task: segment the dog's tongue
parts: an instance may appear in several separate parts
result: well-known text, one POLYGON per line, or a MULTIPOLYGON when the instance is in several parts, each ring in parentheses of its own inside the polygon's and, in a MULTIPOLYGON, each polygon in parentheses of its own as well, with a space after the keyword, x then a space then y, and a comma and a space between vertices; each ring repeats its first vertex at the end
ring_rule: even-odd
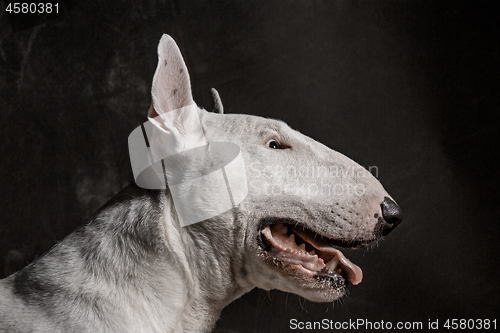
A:
POLYGON ((360 267, 353 263, 348 259, 344 255, 341 251, 332 247, 321 247, 317 250, 324 252, 333 254, 337 257, 339 261, 338 265, 342 270, 346 272, 348 280, 354 285, 359 284, 362 280, 363 275, 360 267))
POLYGON ((354 285, 359 284, 362 280, 363 274, 361 268, 353 263, 348 259, 344 255, 340 250, 334 248, 325 240, 314 236, 302 231, 297 228, 294 232, 317 249, 323 256, 326 254, 331 254, 333 258, 337 258, 339 262, 338 265, 347 275, 348 280, 354 285))

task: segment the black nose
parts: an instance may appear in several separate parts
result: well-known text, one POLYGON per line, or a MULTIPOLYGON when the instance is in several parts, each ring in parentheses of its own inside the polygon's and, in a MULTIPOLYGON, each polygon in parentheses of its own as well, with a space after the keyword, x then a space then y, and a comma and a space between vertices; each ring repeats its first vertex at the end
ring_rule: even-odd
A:
POLYGON ((402 222, 402 211, 400 207, 393 201, 389 197, 385 197, 383 202, 381 204, 383 218, 385 222, 383 226, 382 234, 385 236, 391 232, 394 228, 402 222))

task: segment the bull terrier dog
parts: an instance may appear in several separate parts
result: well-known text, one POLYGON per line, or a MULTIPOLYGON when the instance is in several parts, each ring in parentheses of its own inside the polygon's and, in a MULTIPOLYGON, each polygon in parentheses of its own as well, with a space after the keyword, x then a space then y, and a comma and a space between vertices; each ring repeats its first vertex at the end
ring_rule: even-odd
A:
POLYGON ((342 250, 364 247, 383 238, 402 221, 401 209, 372 174, 347 157, 292 129, 282 121, 241 114, 224 114, 218 93, 213 89, 217 112, 206 112, 193 102, 189 75, 179 48, 170 36, 164 34, 158 46, 159 62, 152 82, 152 100, 147 126, 142 124, 128 142, 136 183, 124 189, 91 217, 88 223, 65 238, 45 255, 18 272, 0 281, 0 332, 132 332, 211 332, 223 307, 254 288, 275 289, 296 294, 315 302, 331 302, 343 297, 349 284, 357 285, 362 279, 362 270, 344 256, 342 250))

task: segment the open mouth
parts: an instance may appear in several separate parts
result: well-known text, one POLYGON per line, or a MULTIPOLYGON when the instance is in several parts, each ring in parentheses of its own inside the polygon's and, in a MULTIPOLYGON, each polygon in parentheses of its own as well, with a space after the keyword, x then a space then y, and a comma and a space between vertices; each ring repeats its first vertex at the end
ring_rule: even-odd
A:
POLYGON ((334 284, 344 284, 348 281, 354 285, 359 284, 362 280, 362 270, 348 259, 344 255, 341 251, 333 246, 345 248, 358 248, 369 244, 375 240, 359 241, 361 240, 342 240, 329 238, 315 232, 300 224, 283 222, 268 224, 262 227, 260 233, 259 242, 262 248, 274 259, 280 261, 284 264, 288 264, 304 274, 314 278, 320 281, 328 281, 334 284))

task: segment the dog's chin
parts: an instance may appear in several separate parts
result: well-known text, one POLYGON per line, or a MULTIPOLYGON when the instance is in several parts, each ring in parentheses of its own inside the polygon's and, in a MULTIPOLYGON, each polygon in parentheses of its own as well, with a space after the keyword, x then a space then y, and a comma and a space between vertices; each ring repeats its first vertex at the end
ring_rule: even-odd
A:
POLYGON ((290 264, 282 261, 271 256, 264 254, 264 261, 280 278, 273 280, 273 288, 299 295, 311 301, 318 302, 331 302, 339 299, 347 293, 347 289, 348 283, 345 278, 339 274, 327 270, 326 268, 320 272, 310 271, 306 269, 301 265, 290 264))
POLYGON ((319 234, 298 223, 282 222, 276 221, 272 223, 261 223, 257 239, 263 261, 285 280, 277 288, 284 291, 294 293, 316 302, 330 302, 338 299, 345 295, 349 284, 359 284, 362 279, 362 272, 360 268, 348 260, 339 249, 333 247, 332 244, 341 245, 352 248, 356 248, 366 245, 375 240, 359 241, 353 241, 335 240, 319 234))

